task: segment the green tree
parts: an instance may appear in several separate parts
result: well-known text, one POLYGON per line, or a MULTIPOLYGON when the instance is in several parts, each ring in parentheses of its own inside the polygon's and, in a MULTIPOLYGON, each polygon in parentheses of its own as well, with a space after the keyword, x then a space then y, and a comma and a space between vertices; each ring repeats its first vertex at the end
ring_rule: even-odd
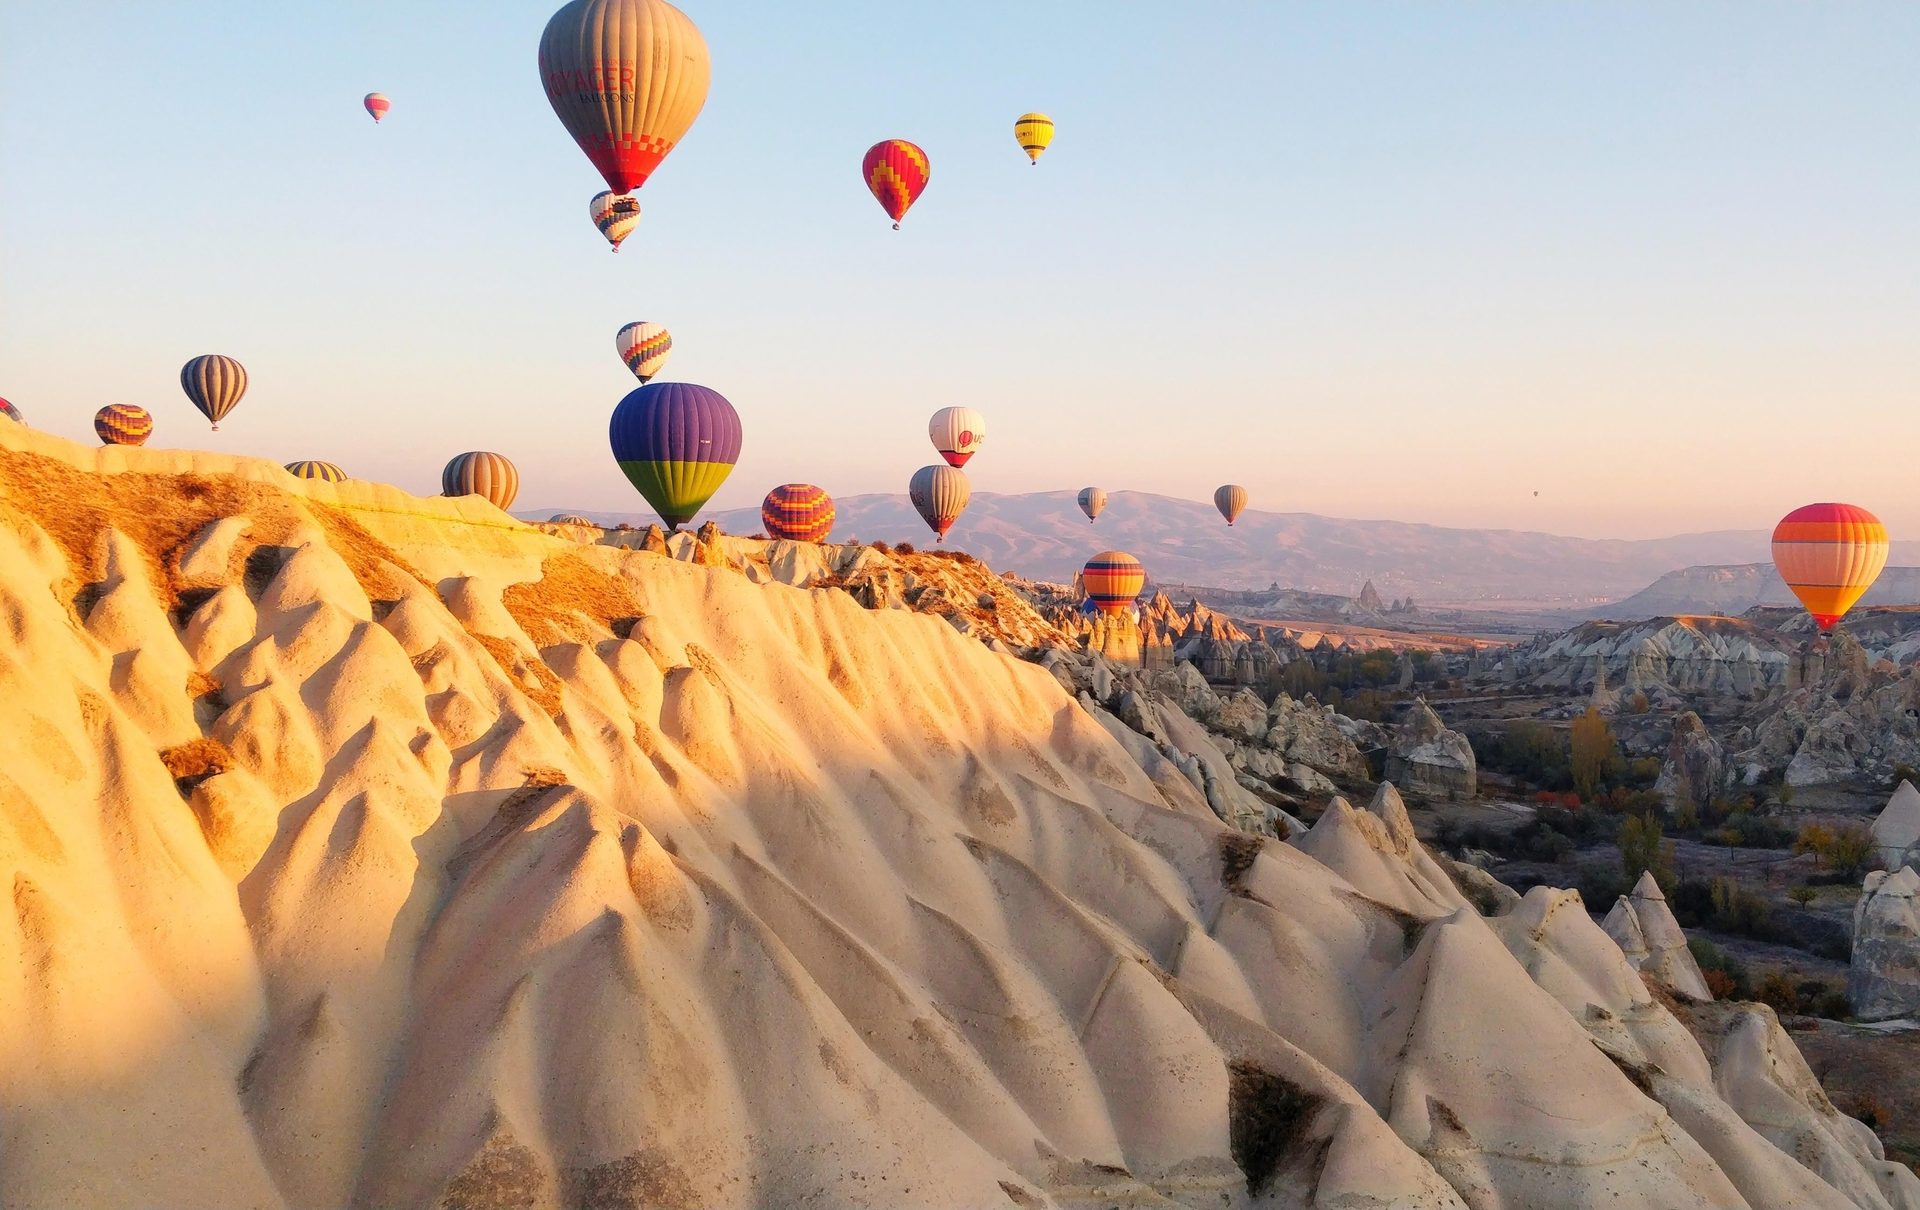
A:
POLYGON ((1627 816, 1622 822, 1619 839, 1623 872, 1629 883, 1637 881, 1643 873, 1651 872, 1663 892, 1671 892, 1678 882, 1673 866, 1673 848, 1665 839, 1661 824, 1652 816, 1627 816))

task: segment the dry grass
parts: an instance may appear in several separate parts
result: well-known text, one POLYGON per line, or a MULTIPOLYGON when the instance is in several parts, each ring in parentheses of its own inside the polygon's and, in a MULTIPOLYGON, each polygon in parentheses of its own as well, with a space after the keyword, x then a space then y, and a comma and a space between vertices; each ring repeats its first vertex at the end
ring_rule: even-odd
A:
POLYGON ((619 624, 641 615, 640 604, 623 580, 600 570, 578 555, 564 554, 543 561, 541 580, 512 585, 502 594, 503 605, 533 641, 542 646, 563 641, 591 643, 605 637, 606 633, 618 633, 619 624))
POLYGON ((563 712, 561 685, 558 677, 543 662, 527 660, 509 641, 492 636, 473 634, 472 638, 490 654, 515 685, 552 718, 558 720, 563 712))
POLYGON ((229 749, 217 740, 204 737, 161 751, 160 758, 184 798, 200 783, 233 767, 234 759, 229 749))

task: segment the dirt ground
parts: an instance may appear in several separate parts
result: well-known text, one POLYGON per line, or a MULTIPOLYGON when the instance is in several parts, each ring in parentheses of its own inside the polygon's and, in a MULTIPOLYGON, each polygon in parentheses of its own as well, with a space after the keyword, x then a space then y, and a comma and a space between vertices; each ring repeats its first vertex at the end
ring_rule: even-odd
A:
POLYGON ((1912 1165, 1920 1162, 1920 1026, 1898 1033, 1809 1018, 1793 1018, 1786 1022, 1803 1054, 1838 1108, 1875 1126, 1887 1148, 1889 1157, 1912 1165))

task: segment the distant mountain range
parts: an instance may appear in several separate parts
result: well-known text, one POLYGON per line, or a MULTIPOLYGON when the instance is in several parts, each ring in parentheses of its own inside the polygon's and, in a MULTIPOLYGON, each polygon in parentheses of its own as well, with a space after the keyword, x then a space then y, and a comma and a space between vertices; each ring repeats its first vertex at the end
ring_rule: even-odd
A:
MULTIPOLYGON (((1624 621, 1663 616, 1702 614, 1738 615, 1755 606, 1795 606, 1796 601, 1770 562, 1714 566, 1696 566, 1669 572, 1641 591, 1623 600, 1587 611, 1590 617, 1624 621)), ((1920 604, 1920 566, 1888 566, 1860 602, 1866 606, 1920 604)), ((1896 543, 1896 550, 1912 544, 1896 543)))
MULTIPOLYGON (((1412 596, 1421 604, 1478 604, 1508 608, 1526 605, 1580 609, 1637 592, 1670 572, 1703 564, 1743 563, 1767 557, 1769 532, 1762 530, 1710 532, 1647 540, 1594 540, 1520 531, 1471 529, 1249 510, 1229 529, 1210 504, 1132 491, 1115 491, 1097 524, 1089 524, 1069 491, 1010 495, 978 493, 947 541, 1000 569, 1051 580, 1068 581, 1089 555, 1105 548, 1124 549, 1143 560, 1155 582, 1238 589, 1289 588, 1354 596, 1369 579, 1385 599, 1412 596)), ((872 494, 839 499, 835 538, 931 546, 933 536, 902 495, 872 494)), ((727 532, 749 535, 762 529, 756 508, 712 514, 727 532)), ((648 524, 652 514, 584 511, 597 522, 648 524)), ((1896 544, 1896 559, 1920 563, 1920 543, 1896 544)), ((544 518, 556 509, 522 515, 544 518)))

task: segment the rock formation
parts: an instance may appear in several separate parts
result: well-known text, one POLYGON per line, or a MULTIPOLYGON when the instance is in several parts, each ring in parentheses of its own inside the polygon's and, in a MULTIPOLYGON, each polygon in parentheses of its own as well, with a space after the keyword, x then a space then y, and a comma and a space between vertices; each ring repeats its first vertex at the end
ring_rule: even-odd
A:
POLYGON ((1903 779, 1871 826, 1877 862, 1889 871, 1911 863, 1920 862, 1920 791, 1910 781, 1903 779))
POLYGON ((1876 1021, 1920 1015, 1920 904, 1920 873, 1904 865, 1891 873, 1875 871, 1868 874, 1854 912, 1854 934, 1847 996, 1855 1015, 1863 1020, 1876 1021))
POLYGON ((1726 763, 1722 747, 1711 735, 1697 713, 1687 710, 1674 719, 1671 738, 1653 790, 1665 799, 1669 810, 1677 810, 1689 803, 1698 808, 1706 806, 1720 793, 1726 777, 1726 763))
POLYGON ((1405 721, 1396 730, 1386 764, 1387 779, 1420 794, 1430 796, 1472 796, 1477 786, 1477 764, 1471 745, 1463 734, 1447 728, 1422 697, 1416 700, 1405 721))
POLYGON ((1687 939, 1650 872, 1645 872, 1629 894, 1619 897, 1601 927, 1616 941, 1632 966, 1676 994, 1703 1002, 1714 998, 1688 945, 1687 939))

